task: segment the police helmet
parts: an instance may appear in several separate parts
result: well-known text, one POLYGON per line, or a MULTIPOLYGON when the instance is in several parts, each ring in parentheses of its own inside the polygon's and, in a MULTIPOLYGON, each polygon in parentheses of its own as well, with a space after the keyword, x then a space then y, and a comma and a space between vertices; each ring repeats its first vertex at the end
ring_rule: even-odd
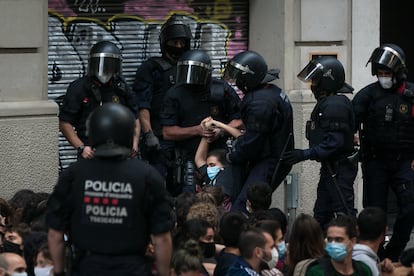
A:
POLYGON ((212 73, 212 66, 211 61, 209 55, 205 51, 201 50, 191 50, 184 53, 180 58, 177 63, 177 83, 184 83, 188 84, 206 86, 210 82, 212 73))
POLYGON ((237 54, 227 63, 226 68, 224 74, 224 78, 228 81, 236 84, 236 86, 244 92, 247 92, 253 89, 262 83, 270 81, 277 78, 277 74, 272 77, 272 75, 268 74, 268 68, 266 63, 264 59, 261 55, 256 52, 248 50, 237 54))
POLYGON ((113 158, 120 157, 125 158, 129 155, 133 145, 133 139, 135 131, 135 118, 131 111, 126 107, 120 104, 114 103, 107 103, 96 108, 89 116, 87 122, 87 130, 90 146, 95 149, 94 157, 113 158))
POLYGON ((313 92, 340 93, 351 93, 354 89, 349 85, 345 81, 345 74, 343 66, 339 60, 333 57, 326 56, 322 56, 312 60, 305 66, 297 76, 301 80, 305 82, 312 82, 313 89, 312 90, 313 92))
POLYGON ((407 71, 405 58, 405 54, 402 49, 398 46, 394 44, 383 44, 374 50, 369 59, 367 63, 371 62, 371 72, 373 76, 377 74, 377 70, 382 68, 383 69, 387 69, 392 71, 397 79, 397 81, 404 80, 407 78, 407 71))
POLYGON ((185 22, 184 16, 180 15, 174 14, 162 25, 159 37, 161 51, 164 55, 167 51, 174 59, 177 59, 186 51, 190 49, 190 45, 192 36, 190 28, 185 22), (185 42, 185 46, 182 48, 168 46, 167 42, 173 39, 183 39, 185 42))
POLYGON ((92 46, 89 54, 88 69, 88 75, 97 78, 100 82, 104 84, 108 82, 112 77, 116 75, 120 75, 122 71, 122 57, 120 49, 113 43, 109 41, 101 41, 92 46))

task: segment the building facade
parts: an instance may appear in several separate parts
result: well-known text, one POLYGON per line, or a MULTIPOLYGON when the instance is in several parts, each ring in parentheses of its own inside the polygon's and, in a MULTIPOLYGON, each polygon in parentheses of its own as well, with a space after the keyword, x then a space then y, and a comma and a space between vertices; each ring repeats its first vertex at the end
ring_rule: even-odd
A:
MULTIPOLYGON (((296 78, 297 73, 314 55, 334 55, 343 63, 346 70, 346 81, 358 90, 371 81, 370 68, 365 66, 372 50, 380 43, 380 0, 357 1, 353 0, 242 0, 146 1, 134 0, 112 1, 40 0, 1 0, 0 5, 0 16, 2 39, 0 43, 0 150, 3 156, 0 167, 1 197, 8 198, 18 189, 27 188, 50 192, 60 171, 73 162, 76 153, 58 132, 57 105, 54 100, 65 93, 67 84, 86 73, 88 49, 97 41, 107 39, 117 43, 123 52, 124 64, 124 74, 128 82, 132 82, 136 68, 142 61, 159 52, 158 31, 163 22, 174 13, 184 14, 188 20, 194 37, 193 47, 206 50, 212 57, 215 75, 219 76, 224 63, 235 54, 246 49, 255 50, 264 56, 270 68, 280 68, 281 74, 276 83, 286 91, 293 104, 294 110, 296 148, 304 148, 308 145, 304 136, 305 124, 315 103, 309 88, 296 78)), ((274 196, 273 205, 288 211, 293 217, 296 212, 311 213, 315 198, 319 171, 318 163, 310 161, 295 165, 286 183, 278 188, 274 196)), ((359 175, 355 184, 357 206, 361 206, 361 178, 359 175)))

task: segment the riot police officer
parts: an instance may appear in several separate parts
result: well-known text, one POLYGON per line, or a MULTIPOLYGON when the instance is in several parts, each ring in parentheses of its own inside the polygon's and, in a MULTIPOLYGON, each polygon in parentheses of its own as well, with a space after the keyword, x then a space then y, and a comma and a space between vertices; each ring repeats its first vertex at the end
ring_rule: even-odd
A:
POLYGON ((196 169, 194 163, 195 153, 202 136, 207 137, 212 143, 211 148, 220 147, 224 148, 225 144, 225 140, 222 134, 218 129, 209 131, 203 129, 200 124, 203 119, 210 116, 215 119, 221 121, 234 127, 240 127, 241 123, 240 116, 240 99, 233 88, 227 83, 223 81, 212 77, 212 67, 209 55, 205 52, 201 50, 191 50, 184 53, 178 61, 177 66, 177 84, 168 90, 164 98, 163 108, 160 117, 160 121, 163 128, 163 138, 175 142, 177 167, 175 180, 176 180, 176 190, 175 195, 183 191, 188 191, 195 192, 195 187, 196 183, 195 174, 196 169))
POLYGON ((142 161, 135 158, 128 158, 132 147, 135 128, 135 116, 123 105, 107 103, 93 111, 88 120, 89 143, 95 152, 93 159, 80 159, 62 172, 48 201, 46 219, 49 229, 48 236, 49 246, 54 264, 54 275, 64 275, 64 232, 68 235, 76 256, 72 270, 82 275, 151 275, 151 265, 144 256, 151 236, 159 275, 168 275, 169 262, 172 251, 171 231, 173 224, 171 217, 171 208, 161 176, 154 168, 142 161))
POLYGON ((174 158, 174 142, 164 140, 162 136, 162 130, 159 119, 164 96, 167 90, 175 84, 176 74, 176 64, 178 59, 185 51, 189 50, 192 36, 190 28, 185 22, 182 15, 178 15, 174 14, 162 25, 159 38, 162 57, 152 57, 139 66, 136 73, 136 77, 133 88, 137 96, 139 108, 139 116, 143 133, 144 145, 140 148, 143 159, 148 160, 166 179, 167 189, 171 189, 173 160, 174 158))
POLYGON ((249 186, 257 182, 267 182, 274 191, 291 169, 291 165, 283 164, 277 164, 284 149, 293 149, 294 142, 293 137, 293 121, 292 108, 288 97, 278 86, 268 83, 278 77, 278 73, 273 75, 269 74, 267 64, 261 55, 253 51, 244 51, 234 56, 228 63, 225 70, 225 79, 236 84, 244 94, 241 106, 241 114, 245 129, 243 135, 237 137, 231 151, 227 156, 232 165, 248 164, 248 174, 241 191, 232 207, 233 210, 246 212, 246 194, 249 186))
POLYGON ((407 70, 404 51, 396 44, 383 44, 374 50, 367 64, 370 62, 372 75, 376 75, 379 80, 366 86, 355 95, 353 102, 361 147, 364 190, 363 203, 364 207, 375 206, 387 210, 388 192, 391 188, 396 196, 399 209, 397 217, 393 226, 393 235, 385 250, 383 257, 387 257, 394 261, 396 261, 409 240, 414 223, 414 99, 414 84, 406 81, 407 75, 407 70))
MULTIPOLYGON (((59 128, 70 144, 78 150, 78 156, 85 158, 93 158, 93 150, 89 143, 86 131, 86 120, 93 110, 104 103, 110 102, 122 104, 126 106, 138 117, 138 108, 136 102, 136 98, 133 92, 129 90, 125 81, 122 77, 122 58, 120 49, 113 43, 109 41, 101 41, 92 46, 89 55, 87 75, 74 81, 69 85, 60 108, 59 117, 59 128)), ((138 148, 138 141, 140 126, 138 118, 136 121, 136 134, 132 154, 135 155, 138 148)))
POLYGON ((306 136, 309 141, 309 149, 297 149, 287 152, 282 156, 283 162, 294 164, 308 159, 317 161, 321 163, 319 183, 317 189, 317 197, 314 208, 314 215, 324 230, 335 214, 342 213, 350 215, 357 215, 354 206, 354 192, 353 185, 357 172, 357 163, 349 157, 354 153, 354 139, 355 119, 352 104, 348 97, 338 93, 352 93, 353 89, 345 81, 345 74, 343 66, 336 58, 323 56, 310 61, 301 71, 298 75, 299 79, 305 82, 311 82, 311 89, 317 101, 310 118, 306 125, 306 136))

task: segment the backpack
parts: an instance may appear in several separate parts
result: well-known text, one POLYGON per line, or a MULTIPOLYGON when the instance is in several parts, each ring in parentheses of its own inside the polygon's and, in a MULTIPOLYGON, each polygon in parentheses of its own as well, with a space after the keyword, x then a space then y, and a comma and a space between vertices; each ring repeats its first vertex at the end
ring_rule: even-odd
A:
MULTIPOLYGON (((334 275, 334 269, 330 262, 330 258, 328 257, 325 257, 321 258, 312 258, 306 259, 301 261, 295 266, 293 276, 305 276, 308 269, 309 268, 314 265, 319 263, 323 269, 325 275, 334 275)), ((356 273, 361 276, 365 275, 362 267, 360 262, 358 261, 352 260, 352 264, 354 268, 356 273)))

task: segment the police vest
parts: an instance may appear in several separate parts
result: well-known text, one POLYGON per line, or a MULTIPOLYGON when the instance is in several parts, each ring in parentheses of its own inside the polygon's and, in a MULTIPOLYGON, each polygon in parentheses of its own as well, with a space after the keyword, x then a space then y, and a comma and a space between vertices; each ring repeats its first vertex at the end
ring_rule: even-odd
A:
MULTIPOLYGON (((368 92, 371 96, 370 106, 368 108, 368 115, 364 123, 362 135, 363 137, 364 147, 370 147, 364 149, 374 154, 403 153, 409 159, 414 157, 414 116, 413 112, 414 98, 413 92, 409 92, 401 95, 395 92, 389 92, 382 89, 377 86, 370 86, 368 92)), ((407 83, 406 91, 414 91, 414 83, 407 83)))
POLYGON ((157 136, 162 136, 162 128, 159 121, 158 114, 161 112, 163 101, 166 91, 174 85, 176 81, 176 66, 169 63, 165 58, 161 57, 153 57, 149 59, 150 63, 150 70, 152 73, 153 80, 148 80, 148 82, 153 83, 152 99, 151 104, 151 125, 154 132, 157 136))
POLYGON ((344 134, 344 145, 342 149, 338 149, 338 157, 344 157, 353 151, 354 146, 353 138, 355 127, 355 118, 351 101, 345 95, 332 95, 324 98, 317 102, 311 114, 311 118, 306 124, 306 137, 309 141, 309 146, 312 147, 321 144, 323 141, 324 136, 330 132, 340 132, 344 134))

